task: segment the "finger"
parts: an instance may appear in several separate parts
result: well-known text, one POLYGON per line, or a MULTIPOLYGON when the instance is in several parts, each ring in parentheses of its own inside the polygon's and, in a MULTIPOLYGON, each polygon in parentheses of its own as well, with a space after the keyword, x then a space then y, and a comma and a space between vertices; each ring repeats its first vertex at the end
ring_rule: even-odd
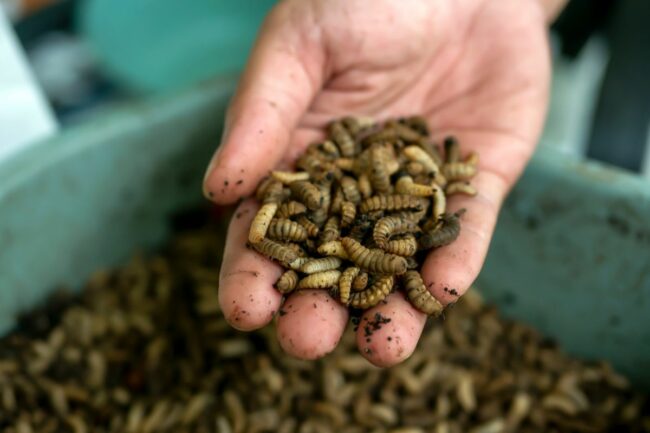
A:
POLYGON ((421 272, 426 286, 436 298, 445 305, 455 301, 469 288, 476 278, 484 262, 502 201, 508 189, 508 183, 500 176, 494 173, 486 171, 480 171, 472 181, 479 193, 474 197, 470 197, 458 195, 451 197, 448 202, 448 212, 454 212, 463 208, 467 211, 461 216, 461 227, 459 236, 452 244, 431 251, 425 260, 421 272))
POLYGON ((304 7, 303 2, 286 2, 275 7, 264 23, 228 112, 222 144, 209 165, 204 182, 205 195, 219 203, 230 203, 251 193, 260 179, 281 160, 287 149, 292 133, 321 85, 324 60, 323 50, 307 15, 294 9, 304 7))
POLYGON ((305 290, 296 292, 289 296, 282 308, 277 323, 277 333, 281 347, 289 354, 298 358, 311 360, 320 358, 329 353, 336 347, 341 338, 348 320, 348 313, 346 308, 331 297, 325 290, 305 290))
POLYGON ((426 321, 426 316, 413 307, 401 292, 395 292, 388 297, 385 304, 381 303, 377 306, 364 312, 358 327, 356 336, 359 349, 362 355, 373 364, 380 367, 389 367, 397 364, 405 360, 412 354, 416 347, 426 321))
POLYGON ((219 281, 219 302, 226 320, 236 329, 248 331, 260 328, 269 323, 280 306, 281 294, 272 286, 282 273, 279 266, 250 249, 246 247, 249 226, 259 206, 251 199, 245 201, 239 206, 232 219, 229 227, 219 281))

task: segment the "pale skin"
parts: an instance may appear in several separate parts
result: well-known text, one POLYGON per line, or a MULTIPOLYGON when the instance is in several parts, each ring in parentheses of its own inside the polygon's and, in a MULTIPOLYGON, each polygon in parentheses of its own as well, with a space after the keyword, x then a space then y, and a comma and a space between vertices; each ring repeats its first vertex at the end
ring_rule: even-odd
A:
MULTIPOLYGON (((444 304, 456 301, 473 283, 483 264, 502 201, 527 164, 542 130, 548 99, 550 64, 546 26, 562 5, 562 0, 373 0, 287 0, 280 3, 266 19, 228 112, 223 140, 206 173, 204 188, 207 196, 219 204, 229 204, 253 193, 258 181, 276 167, 288 167, 308 144, 322 137, 322 129, 329 120, 346 115, 369 115, 379 120, 397 116, 424 114, 437 140, 451 134, 457 136, 464 151, 474 150, 480 154, 479 174, 472 180, 479 193, 475 198, 456 196, 449 200, 450 211, 466 208, 458 241, 429 254, 421 271, 429 291, 444 304)), ((281 296, 272 286, 282 272, 280 267, 246 248, 247 231, 258 205, 250 198, 239 205, 236 218, 231 221, 220 277, 219 299, 225 317, 234 328, 247 331, 263 327, 277 317, 277 334, 284 351, 298 358, 317 359, 335 349, 348 321, 348 311, 323 291, 304 291, 288 296, 279 315, 281 296)), ((386 302, 364 313, 370 319, 378 312, 392 320, 367 339, 361 325, 357 338, 360 352, 373 364, 386 367, 402 362, 414 351, 427 318, 411 306, 400 293, 392 293, 386 302)))

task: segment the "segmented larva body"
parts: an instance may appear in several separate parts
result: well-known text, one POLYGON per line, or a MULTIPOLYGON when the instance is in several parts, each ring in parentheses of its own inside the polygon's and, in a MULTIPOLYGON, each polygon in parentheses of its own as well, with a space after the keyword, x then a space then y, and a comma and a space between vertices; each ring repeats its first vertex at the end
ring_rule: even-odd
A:
POLYGON ((299 258, 302 257, 306 257, 307 255, 305 251, 299 244, 291 242, 278 242, 280 243, 288 248, 292 249, 296 254, 299 258))
POLYGON ((412 129, 416 131, 420 134, 424 136, 429 136, 430 134, 427 123, 426 119, 422 116, 415 115, 404 118, 400 118, 400 122, 408 126, 412 129))
POLYGON ((306 274, 311 274, 324 271, 337 269, 341 266, 342 262, 341 258, 335 257, 323 257, 325 258, 311 259, 304 262, 300 267, 300 271, 306 274))
POLYGON ((444 215, 437 226, 433 230, 425 232, 419 237, 418 241, 420 249, 428 250, 428 249, 441 247, 449 244, 457 238, 460 232, 460 218, 461 212, 456 212, 458 213, 444 215))
POLYGON ((340 223, 341 227, 345 228, 351 225, 354 221, 356 217, 356 206, 354 203, 347 201, 343 201, 341 205, 340 213, 341 215, 341 219, 340 223))
POLYGON ((349 132, 345 127, 341 121, 334 121, 329 126, 329 131, 330 135, 339 148, 341 155, 345 157, 350 157, 356 155, 356 145, 354 140, 352 136, 349 132))
POLYGON ((358 188, 362 197, 366 199, 372 196, 373 192, 372 185, 368 176, 364 173, 358 176, 358 188))
POLYGON ((465 180, 469 179, 476 174, 477 170, 475 165, 462 162, 455 162, 451 163, 447 163, 443 165, 442 170, 443 174, 448 181, 465 180))
POLYGON ((368 213, 374 211, 387 211, 410 210, 421 210, 425 205, 426 200, 420 197, 416 197, 409 195, 396 194, 392 195, 378 195, 367 198, 361 202, 359 210, 362 213, 368 213))
POLYGON ((288 294, 296 288, 299 278, 297 273, 292 270, 288 270, 283 273, 275 283, 274 286, 280 293, 284 294, 288 294))
POLYGON ((271 183, 276 182, 278 182, 276 180, 269 176, 267 176, 261 180, 256 190, 255 195, 256 199, 260 202, 263 202, 266 192, 271 183))
POLYGON ((460 148, 458 140, 453 136, 449 136, 445 138, 443 143, 445 150, 445 163, 454 163, 460 161, 460 148))
POLYGON ((352 290, 352 285, 354 280, 358 275, 361 270, 357 267, 349 267, 342 272, 338 285, 339 289, 339 298, 342 303, 347 305, 350 299, 350 295, 352 290))
POLYGON ((355 171, 355 160, 351 158, 336 158, 335 163, 336 167, 342 170, 350 172, 355 171))
POLYGON ((341 272, 337 270, 329 270, 327 271, 319 272, 311 274, 301 279, 298 283, 297 288, 298 290, 307 289, 326 289, 337 285, 338 282, 341 275, 341 272))
POLYGON ((313 238, 318 236, 320 231, 319 227, 315 224, 305 215, 299 215, 296 220, 296 222, 306 229, 308 237, 313 238))
POLYGON ((346 237, 340 241, 351 261, 360 268, 369 272, 383 274, 400 275, 406 271, 407 264, 404 258, 399 256, 387 253, 379 249, 368 249, 353 239, 346 237))
POLYGON ((298 258, 297 253, 291 248, 269 239, 264 238, 263 240, 257 243, 252 243, 250 244, 257 252, 269 258, 280 262, 289 264, 298 258))
POLYGON ((341 242, 342 241, 336 240, 338 241, 334 241, 323 243, 317 248, 317 252, 322 255, 327 256, 331 256, 338 257, 344 259, 348 259, 349 257, 346 251, 341 242))
POLYGON ((274 181, 270 182, 264 191, 263 200, 262 200, 264 204, 273 203, 280 203, 286 199, 288 195, 288 191, 286 190, 281 182, 273 180, 274 181))
POLYGON ((387 297, 392 290, 394 283, 394 278, 391 274, 377 277, 373 284, 369 287, 362 291, 354 292, 350 295, 350 305, 354 308, 368 309, 376 305, 387 297))
POLYGON ((278 208, 278 202, 273 202, 271 203, 267 203, 262 205, 256 214, 251 224, 248 239, 252 244, 258 243, 264 239, 268 230, 270 224, 278 208))
POLYGON ((340 157, 340 152, 338 148, 335 143, 331 140, 326 140, 317 145, 317 148, 328 157, 336 159, 340 157))
POLYGON ((418 231, 418 226, 417 221, 407 218, 403 215, 394 215, 381 218, 375 225, 373 231, 373 238, 376 244, 381 248, 385 248, 391 236, 406 233, 412 233, 418 231))
POLYGON ((322 243, 325 243, 339 239, 340 235, 340 219, 338 215, 334 215, 329 217, 324 226, 321 232, 320 239, 322 243))
POLYGON ((299 202, 295 201, 290 201, 281 204, 278 209, 276 215, 279 218, 289 218, 301 214, 306 213, 307 209, 305 205, 299 202))
POLYGON ((284 184, 288 185, 294 182, 301 181, 305 181, 309 180, 310 176, 307 172, 303 171, 299 172, 279 171, 272 171, 271 177, 284 184))
POLYGON ((470 196, 476 196, 477 192, 476 188, 467 181, 454 181, 446 184, 445 191, 446 195, 450 196, 458 194, 462 194, 470 196))
POLYGON ((389 170, 386 165, 386 159, 380 147, 373 147, 371 150, 371 166, 369 175, 373 190, 380 194, 388 194, 392 191, 392 187, 389 170))
POLYGON ((330 213, 340 213, 341 211, 341 206, 344 200, 344 197, 342 192, 340 188, 336 188, 336 189, 333 196, 329 210, 330 213))
POLYGON ((410 234, 401 237, 400 239, 396 239, 388 241, 384 249, 387 252, 404 257, 408 257, 412 256, 416 253, 418 248, 418 244, 416 239, 414 235, 410 234))
POLYGON ((363 116, 347 116, 342 119, 343 123, 349 132, 354 136, 358 134, 365 128, 371 127, 374 123, 374 120, 372 118, 363 116))
POLYGON ((411 176, 406 175, 400 177, 397 181, 395 187, 395 191, 400 194, 404 194, 422 197, 426 197, 434 195, 434 189, 431 185, 427 185, 419 184, 415 183, 411 176))
POLYGON ((319 183, 317 187, 320 192, 321 199, 321 203, 319 208, 312 212, 310 216, 312 221, 319 227, 323 225, 327 219, 329 215, 329 210, 331 203, 331 179, 325 179, 319 183))
POLYGON ((436 221, 440 220, 446 211, 446 196, 444 191, 441 186, 434 189, 433 206, 432 213, 436 221))
POLYGON ((308 238, 306 229, 296 222, 288 219, 277 219, 277 218, 270 221, 266 235, 271 239, 285 241, 303 241, 308 238))
POLYGON ((426 169, 422 163, 415 161, 411 161, 407 163, 406 164, 406 172, 412 177, 427 173, 426 172, 426 169))
POLYGON ((420 274, 418 271, 407 271, 402 278, 402 283, 407 296, 412 305, 420 311, 428 315, 436 317, 440 315, 444 308, 440 302, 428 291, 420 274))
POLYGON ((308 181, 298 181, 290 184, 289 185, 292 195, 305 205, 309 210, 317 210, 322 204, 323 199, 319 187, 308 181))
POLYGON ((340 186, 345 199, 347 201, 357 204, 361 201, 361 194, 356 180, 349 176, 343 176, 340 180, 340 186))
POLYGON ((351 285, 352 291, 353 291, 357 292, 362 291, 367 287, 369 279, 369 276, 367 272, 362 271, 356 276, 352 282, 352 287, 351 285))
POLYGON ((412 257, 405 257, 407 261, 407 269, 410 270, 415 270, 419 268, 419 266, 418 262, 415 258, 411 256, 412 257))

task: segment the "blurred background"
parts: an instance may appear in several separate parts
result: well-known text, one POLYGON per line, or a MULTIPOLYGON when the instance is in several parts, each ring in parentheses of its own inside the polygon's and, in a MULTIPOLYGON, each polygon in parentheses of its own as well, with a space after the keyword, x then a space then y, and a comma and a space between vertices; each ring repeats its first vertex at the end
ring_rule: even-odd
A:
MULTIPOLYGON (((235 2, 208 0, 179 1, 173 0, 0 0, 0 159, 15 152, 22 147, 117 104, 147 95, 172 91, 217 74, 234 73, 243 65, 253 40, 251 29, 257 27, 275 1, 269 0, 242 0, 235 2)), ((552 29, 554 68, 551 107, 541 145, 555 147, 570 157, 597 159, 650 177, 650 86, 650 32, 645 28, 650 19, 650 2, 634 0, 572 0, 552 29)))

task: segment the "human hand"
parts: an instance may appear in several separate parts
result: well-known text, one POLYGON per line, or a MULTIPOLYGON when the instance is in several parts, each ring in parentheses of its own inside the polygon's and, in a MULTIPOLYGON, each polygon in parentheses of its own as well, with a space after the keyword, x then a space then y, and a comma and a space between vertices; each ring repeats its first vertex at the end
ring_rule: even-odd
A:
MULTIPOLYGON (((205 194, 218 203, 231 203, 253 192, 259 180, 277 166, 287 166, 312 142, 319 139, 328 120, 346 115, 365 115, 380 119, 415 114, 424 114, 438 143, 446 135, 455 134, 465 151, 475 150, 482 158, 473 183, 479 192, 476 197, 453 196, 447 205, 451 212, 466 207, 460 235, 454 243, 429 254, 421 270, 426 284, 436 298, 445 304, 453 302, 471 285, 482 267, 502 201, 530 158, 540 134, 547 104, 550 69, 545 13, 537 0, 407 0, 398 2, 390 0, 287 0, 277 5, 264 24, 227 116, 223 141, 205 176, 205 194)), ((219 299, 225 318, 239 330, 252 330, 267 325, 280 309, 281 296, 272 286, 282 272, 280 267, 246 248, 247 232, 258 205, 249 198, 240 205, 230 225, 220 278, 219 299)), ((278 337, 283 350, 299 358, 314 359, 323 356, 336 346, 348 321, 348 310, 323 291, 300 291, 288 297, 277 320, 278 337)), ((411 306, 401 293, 393 293, 386 301, 363 314, 370 320, 377 312, 392 320, 367 340, 361 325, 356 336, 361 353, 375 365, 388 366, 401 362, 413 352, 427 318, 411 306)))

